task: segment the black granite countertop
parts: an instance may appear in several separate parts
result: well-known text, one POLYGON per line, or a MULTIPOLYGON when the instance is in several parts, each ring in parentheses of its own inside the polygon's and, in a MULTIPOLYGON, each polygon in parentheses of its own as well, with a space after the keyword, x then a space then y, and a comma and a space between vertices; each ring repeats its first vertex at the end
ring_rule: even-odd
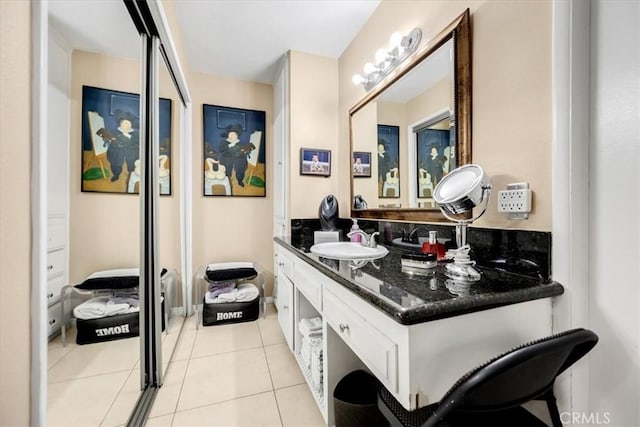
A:
POLYGON ((322 257, 310 252, 308 247, 294 247, 289 237, 275 237, 274 240, 302 260, 380 309, 399 323, 409 325, 493 308, 516 303, 559 295, 565 291, 559 283, 506 272, 495 269, 481 268, 482 280, 470 284, 453 281, 444 275, 444 263, 439 263, 435 269, 417 271, 421 274, 409 273, 401 266, 401 256, 406 250, 391 246, 386 246, 390 253, 383 258, 367 262, 361 261, 341 261, 322 257))

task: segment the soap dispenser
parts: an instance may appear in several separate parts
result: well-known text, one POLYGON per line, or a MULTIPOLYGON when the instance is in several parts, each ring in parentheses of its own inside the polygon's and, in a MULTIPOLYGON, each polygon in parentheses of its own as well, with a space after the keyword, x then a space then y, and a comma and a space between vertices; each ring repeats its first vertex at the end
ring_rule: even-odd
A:
MULTIPOLYGON (((359 234, 354 234, 350 236, 350 241, 353 242, 361 242, 362 236, 359 234)), ((352 219, 353 223, 350 232, 353 232, 360 229, 356 219, 352 219)))

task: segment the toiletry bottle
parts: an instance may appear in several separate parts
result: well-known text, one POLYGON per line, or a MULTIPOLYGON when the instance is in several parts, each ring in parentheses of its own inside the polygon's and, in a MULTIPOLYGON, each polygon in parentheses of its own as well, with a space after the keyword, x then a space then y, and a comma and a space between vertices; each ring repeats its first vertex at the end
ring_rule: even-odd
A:
MULTIPOLYGON (((361 242, 362 236, 359 234, 355 234, 350 237, 350 241, 353 242, 361 242)), ((350 231, 352 232, 360 229, 357 223, 357 219, 352 219, 353 223, 351 228, 350 231)))
POLYGON ((437 255, 437 231, 429 231, 429 236, 428 241, 423 243, 422 248, 422 253, 431 253, 435 255, 437 255))

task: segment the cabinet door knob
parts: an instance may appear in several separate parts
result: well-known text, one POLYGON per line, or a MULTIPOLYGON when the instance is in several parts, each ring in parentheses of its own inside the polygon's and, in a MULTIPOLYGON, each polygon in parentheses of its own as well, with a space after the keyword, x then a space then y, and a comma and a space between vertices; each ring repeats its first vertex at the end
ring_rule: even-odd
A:
POLYGON ((54 295, 54 293, 50 293, 46 296, 48 296, 48 298, 52 298, 54 295))
POLYGON ((284 262, 280 262, 279 261, 278 266, 283 267, 284 267, 285 263, 284 265, 284 262))
POLYGON ((283 305, 283 310, 288 310, 289 306, 288 308, 288 305, 283 305))
POLYGON ((48 323, 50 324, 48 325, 52 325, 55 324, 56 320, 55 319, 51 319, 48 323))
POLYGON ((52 270, 54 266, 52 265, 48 265, 47 268, 49 271, 52 270))
POLYGON ((349 326, 346 324, 339 324, 339 328, 341 333, 345 333, 344 332, 349 330, 349 326))

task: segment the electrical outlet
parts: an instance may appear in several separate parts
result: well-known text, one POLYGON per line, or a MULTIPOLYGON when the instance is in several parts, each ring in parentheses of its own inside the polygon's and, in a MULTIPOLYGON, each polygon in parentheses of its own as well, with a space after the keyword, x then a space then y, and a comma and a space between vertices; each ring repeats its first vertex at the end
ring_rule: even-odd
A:
POLYGON ((500 191, 498 194, 498 211, 507 213, 507 217, 510 219, 528 219, 528 215, 531 211, 532 207, 532 192, 529 188, 529 183, 523 183, 507 184, 507 190, 500 191))

